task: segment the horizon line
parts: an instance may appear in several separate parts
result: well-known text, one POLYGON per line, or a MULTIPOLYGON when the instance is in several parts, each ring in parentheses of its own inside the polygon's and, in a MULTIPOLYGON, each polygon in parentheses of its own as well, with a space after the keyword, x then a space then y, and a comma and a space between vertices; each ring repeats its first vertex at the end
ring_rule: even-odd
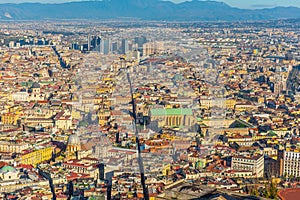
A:
MULTIPOLYGON (((209 0, 187 0, 180 2, 175 2, 171 0, 155 0, 158 1, 162 1, 169 2, 175 4, 180 4, 188 2, 197 1, 202 2, 210 2, 223 3, 227 5, 232 8, 235 8, 243 10, 261 10, 265 9, 284 8, 300 8, 300 6, 295 6, 289 5, 287 6, 274 4, 274 6, 269 6, 261 7, 254 5, 253 4, 253 8, 243 8, 235 6, 230 5, 227 3, 223 1, 209 0)), ((9 4, 19 5, 22 4, 42 4, 46 5, 57 4, 76 3, 96 2, 108 2, 111 0, 68 0, 64 2, 42 2, 38 1, 34 2, 25 2, 27 1, 21 2, 12 2, 14 3, 8 2, 4 3, 0 3, 0 5, 9 4)))

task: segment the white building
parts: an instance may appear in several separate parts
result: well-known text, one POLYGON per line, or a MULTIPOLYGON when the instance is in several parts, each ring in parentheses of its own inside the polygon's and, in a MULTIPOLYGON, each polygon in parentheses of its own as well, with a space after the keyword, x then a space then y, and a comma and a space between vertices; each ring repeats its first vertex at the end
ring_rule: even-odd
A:
POLYGON ((237 170, 239 170, 252 171, 253 175, 254 176, 259 177, 263 177, 264 173, 264 156, 262 155, 256 155, 256 156, 249 157, 251 156, 234 156, 232 159, 232 166, 231 164, 232 169, 237 170))
POLYGON ((300 177, 300 152, 298 152, 284 151, 283 158, 283 174, 285 174, 289 176, 300 177))
POLYGON ((12 100, 14 101, 23 102, 27 102, 29 99, 29 94, 26 92, 15 92, 17 93, 13 93, 12 96, 12 100))

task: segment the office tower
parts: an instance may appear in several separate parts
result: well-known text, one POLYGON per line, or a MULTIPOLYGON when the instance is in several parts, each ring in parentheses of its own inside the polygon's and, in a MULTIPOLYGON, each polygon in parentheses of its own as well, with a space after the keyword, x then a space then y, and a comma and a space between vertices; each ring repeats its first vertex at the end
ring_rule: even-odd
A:
POLYGON ((19 40, 20 46, 24 46, 25 44, 25 40, 23 39, 21 39, 19 40))
POLYGON ((138 46, 138 49, 142 49, 143 45, 144 44, 148 41, 147 40, 145 36, 140 36, 142 37, 135 37, 134 40, 134 44, 135 42, 138 46))
POLYGON ((88 35, 87 40, 87 51, 90 51, 91 45, 90 35, 88 35))
POLYGON ((95 51, 100 51, 100 47, 101 39, 99 36, 93 36, 91 42, 91 49, 95 51))
POLYGON ((129 49, 128 40, 126 39, 122 39, 121 48, 121 54, 127 54, 125 53, 129 51, 129 49))
POLYGON ((112 52, 115 53, 118 51, 118 46, 117 42, 113 42, 115 43, 112 43, 112 52))
POLYGON ((111 44, 110 39, 104 39, 106 40, 102 40, 100 44, 100 52, 104 54, 108 54, 111 53, 111 44))
POLYGON ((73 43, 72 45, 72 49, 75 50, 79 50, 80 48, 79 44, 77 43, 73 43))
POLYGON ((101 38, 98 36, 96 36, 95 39, 95 46, 99 46, 101 42, 101 38))

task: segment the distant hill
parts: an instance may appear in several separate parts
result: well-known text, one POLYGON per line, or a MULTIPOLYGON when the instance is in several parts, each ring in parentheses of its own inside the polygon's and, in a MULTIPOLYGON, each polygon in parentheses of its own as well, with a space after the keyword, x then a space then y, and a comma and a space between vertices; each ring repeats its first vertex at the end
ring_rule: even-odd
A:
POLYGON ((202 1, 194 0, 176 4, 169 1, 153 0, 106 0, 102 1, 87 1, 53 4, 30 3, 14 4, 0 4, 0 19, 5 20, 9 19, 18 20, 31 20, 54 19, 110 19, 133 18, 144 20, 158 20, 199 21, 222 21, 245 20, 260 20, 281 19, 300 18, 300 8, 292 7, 279 7, 267 9, 263 9, 251 10, 234 8, 222 2, 208 1, 202 1))

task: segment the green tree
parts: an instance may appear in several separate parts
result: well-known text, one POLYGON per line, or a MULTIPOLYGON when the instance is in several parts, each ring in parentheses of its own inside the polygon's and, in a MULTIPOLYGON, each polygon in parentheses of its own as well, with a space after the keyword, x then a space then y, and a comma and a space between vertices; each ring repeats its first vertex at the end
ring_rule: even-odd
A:
POLYGON ((277 197, 277 192, 278 190, 275 184, 273 183, 271 183, 269 187, 266 185, 265 184, 265 188, 264 188, 262 193, 263 197, 271 199, 276 199, 277 197))
POLYGON ((269 196, 270 194, 269 198, 273 199, 277 198, 277 192, 278 190, 275 184, 272 182, 269 188, 269 196))
POLYGON ((250 194, 254 196, 259 196, 259 192, 258 192, 257 188, 253 188, 253 190, 252 188, 250 194))

